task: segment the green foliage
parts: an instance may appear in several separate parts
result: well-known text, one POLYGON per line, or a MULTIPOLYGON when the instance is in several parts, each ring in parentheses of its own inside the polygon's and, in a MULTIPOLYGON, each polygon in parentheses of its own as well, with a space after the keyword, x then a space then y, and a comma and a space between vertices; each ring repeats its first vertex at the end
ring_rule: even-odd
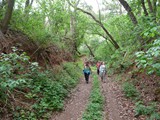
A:
POLYGON ((36 117, 35 113, 22 108, 18 107, 17 106, 16 111, 13 115, 15 115, 13 117, 17 119, 15 120, 23 120, 21 119, 25 120, 29 119, 30 120, 37 120, 36 117))
POLYGON ((16 6, 13 13, 11 21, 11 29, 17 30, 22 32, 34 41, 40 46, 50 46, 50 44, 55 44, 66 50, 70 51, 70 50, 73 46, 73 42, 75 42, 77 48, 78 47, 80 46, 84 39, 84 35, 86 30, 88 18, 83 14, 77 12, 75 13, 71 11, 69 6, 68 5, 66 0, 55 0, 54 2, 49 0, 45 0, 37 1, 35 4, 35 0, 32 5, 27 8, 24 8, 25 1, 23 0, 19 0, 15 2, 16 6), (71 17, 72 15, 75 19, 75 23, 77 23, 73 26, 76 28, 76 35, 74 39, 70 29, 70 23, 71 17), (73 40, 76 39, 76 41, 73 40))
POLYGON ((60 32, 65 30, 63 30, 63 27, 64 25, 61 24, 65 24, 65 21, 62 22, 62 21, 60 21, 60 19, 64 20, 63 19, 66 19, 67 22, 66 15, 68 15, 68 14, 66 14, 66 11, 62 11, 62 10, 60 11, 59 8, 57 7, 57 4, 60 7, 60 6, 58 2, 56 2, 53 4, 48 1, 43 1, 36 2, 36 4, 34 4, 32 7, 30 6, 29 8, 25 8, 23 7, 23 4, 25 4, 25 1, 16 1, 16 5, 18 6, 15 8, 14 12, 13 11, 12 20, 11 20, 11 28, 15 30, 22 31, 25 34, 30 37, 29 37, 40 45, 43 46, 43 45, 47 45, 51 43, 55 43, 55 42, 58 43, 60 41, 60 38, 61 38, 61 34, 59 33, 59 34, 56 34, 55 32, 60 32), (57 14, 57 12, 55 12, 53 13, 53 11, 59 11, 60 14, 57 14), (62 17, 64 17, 63 15, 65 15, 65 18, 62 19, 62 17), (52 22, 52 20, 53 18, 56 18, 53 20, 54 22, 52 22), (58 24, 59 26, 56 26, 55 24, 58 24), (49 20, 51 25, 49 25, 49 20), (56 27, 56 29, 52 27, 56 27), (60 30, 58 30, 58 27, 60 30), (27 11, 27 14, 26 11, 27 11), (55 13, 56 13, 56 16, 55 13))
POLYGON ((6 105, 4 106, 10 106, 10 101, 9 103, 5 103, 12 95, 13 94, 14 96, 14 90, 18 89, 18 91, 25 91, 25 89, 29 89, 28 90, 27 92, 22 92, 25 99, 34 101, 31 106, 27 109, 20 106, 17 106, 17 111, 13 111, 14 119, 17 120, 31 118, 31 120, 33 120, 43 118, 48 118, 50 114, 50 111, 55 110, 62 110, 63 108, 63 104, 64 100, 68 93, 78 82, 80 74, 80 69, 78 64, 70 63, 65 63, 58 72, 49 70, 47 71, 42 71, 41 69, 36 62, 29 62, 29 57, 25 54, 27 53, 20 53, 14 46, 13 49, 14 53, 6 54, 1 54, 0 59, 0 76, 1 74, 0 83, 0 90, 2 91, 0 94, 1 95, 0 102, 4 102, 6 105))
POLYGON ((147 115, 150 117, 146 120, 156 120, 154 119, 159 120, 160 118, 160 114, 156 112, 156 103, 151 103, 147 106, 143 105, 143 102, 141 101, 137 101, 139 102, 136 102, 135 106, 136 104, 135 113, 136 111, 135 115, 137 116, 142 115, 147 115))
POLYGON ((146 69, 148 74, 157 73, 157 75, 160 75, 160 58, 159 60, 160 56, 160 38, 156 40, 155 40, 153 44, 151 46, 146 52, 142 51, 136 53, 137 60, 136 58, 137 65, 138 67, 143 69, 144 70, 146 69))
POLYGON ((89 103, 87 108, 84 114, 83 115, 83 116, 82 120, 91 120, 95 119, 98 120, 102 120, 103 118, 102 113, 104 101, 104 99, 102 95, 100 90, 100 86, 97 76, 94 76, 93 87, 92 91, 91 92, 89 103))
POLYGON ((77 75, 78 77, 81 73, 80 69, 79 71, 80 67, 79 64, 75 63, 67 63, 67 62, 63 64, 63 68, 73 79, 77 79, 77 75))
POLYGON ((151 114, 150 116, 151 117, 146 120, 160 120, 160 113, 155 112, 151 114))
POLYGON ((73 88, 78 82, 80 74, 77 74, 79 70, 79 67, 75 68, 76 64, 75 66, 73 63, 66 63, 63 65, 64 71, 63 69, 61 70, 55 75, 50 71, 46 71, 45 73, 37 74, 36 76, 32 76, 33 81, 31 81, 28 85, 29 88, 32 89, 32 94, 36 94, 35 93, 38 95, 34 98, 38 100, 38 102, 33 105, 32 107, 36 112, 36 116, 37 114, 38 118, 43 117, 43 118, 49 116, 47 115, 48 111, 54 110, 58 110, 58 111, 63 109, 63 105, 64 99, 67 95, 71 88, 73 88), (72 71, 73 69, 78 71, 72 71))
POLYGON ((18 54, 17 48, 13 47, 13 53, 7 54, 2 53, 0 56, 0 87, 1 91, 5 92, 4 93, 8 90, 10 91, 19 86, 25 83, 29 80, 30 80, 27 76, 29 75, 24 72, 26 71, 31 71, 34 63, 31 63, 27 60, 29 60, 29 57, 25 55, 27 54, 24 52, 20 54, 18 54), (27 65, 27 70, 26 68, 27 65))
POLYGON ((160 26, 152 26, 142 32, 141 34, 143 37, 144 38, 152 38, 157 36, 158 34, 159 36, 159 32, 160 26))
POLYGON ((130 65, 131 66, 133 64, 133 60, 131 59, 134 59, 132 54, 132 50, 135 48, 126 48, 122 50, 115 50, 115 51, 106 62, 108 65, 109 69, 108 69, 110 74, 111 73, 119 72, 119 73, 124 71, 128 69, 130 65))
POLYGON ((117 16, 119 15, 112 17, 108 19, 106 19, 106 23, 105 21, 107 27, 111 34, 121 47, 124 48, 128 46, 129 45, 134 45, 132 44, 133 42, 133 38, 132 40, 133 34, 133 26, 131 22, 126 15, 117 16))
POLYGON ((102 60, 106 60, 107 59, 108 61, 109 57, 109 54, 108 56, 110 48, 106 47, 107 45, 105 41, 104 41, 100 43, 96 43, 99 44, 99 48, 98 46, 97 49, 95 51, 96 59, 102 60))
POLYGON ((133 84, 129 83, 130 82, 125 82, 123 85, 123 90, 125 94, 125 96, 129 98, 136 99, 139 97, 139 93, 133 84))

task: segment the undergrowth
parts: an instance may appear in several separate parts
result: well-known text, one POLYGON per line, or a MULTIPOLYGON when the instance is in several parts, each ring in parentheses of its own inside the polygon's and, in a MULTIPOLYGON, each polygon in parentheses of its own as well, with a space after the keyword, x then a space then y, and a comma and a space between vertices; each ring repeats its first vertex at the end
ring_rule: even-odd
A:
POLYGON ((143 115, 147 117, 147 119, 145 120, 160 120, 160 115, 157 110, 157 104, 155 103, 148 103, 148 105, 146 105, 142 102, 140 98, 140 94, 136 88, 133 84, 129 82, 125 82, 122 87, 126 97, 132 99, 130 100, 134 100, 135 104, 135 109, 134 107, 135 113, 135 117, 140 117, 138 116, 143 115))
POLYGON ((126 97, 130 98, 134 100, 139 99, 140 95, 140 94, 136 88, 132 83, 126 82, 122 84, 124 85, 122 87, 126 97))
POLYGON ((143 105, 145 104, 141 101, 139 101, 135 103, 136 107, 135 108, 135 112, 136 112, 135 116, 143 115, 147 116, 147 120, 160 120, 160 115, 157 111, 156 107, 156 103, 151 103, 148 105, 143 105))
POLYGON ((42 70, 40 66, 39 66, 37 62, 31 62, 29 61, 30 57, 25 54, 27 53, 21 53, 15 48, 13 48, 13 53, 7 54, 1 54, 0 57, 0 76, 1 74, 0 81, 0 90, 2 91, 0 94, 0 118, 3 118, 5 114, 9 114, 8 113, 12 115, 12 119, 17 120, 28 119, 32 120, 43 119, 47 119, 50 117, 51 113, 52 110, 58 111, 63 109, 63 103, 65 98, 73 87, 78 83, 80 75, 80 68, 78 64, 72 63, 67 63, 67 62, 50 70, 42 70))
POLYGON ((89 101, 89 103, 85 112, 84 112, 82 120, 102 120, 103 118, 102 113, 103 109, 104 99, 102 95, 100 90, 100 86, 97 76, 94 76, 93 85, 89 101))

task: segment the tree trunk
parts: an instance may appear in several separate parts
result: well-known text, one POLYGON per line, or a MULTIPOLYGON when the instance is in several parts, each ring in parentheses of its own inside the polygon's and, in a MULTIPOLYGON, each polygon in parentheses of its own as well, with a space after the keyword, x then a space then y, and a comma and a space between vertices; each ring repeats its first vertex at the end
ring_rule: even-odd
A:
POLYGON ((147 0, 150 12, 151 13, 153 13, 153 8, 152 4, 150 0, 147 0))
POLYGON ((81 0, 79 0, 75 3, 73 13, 71 10, 70 13, 71 11, 70 25, 70 30, 72 39, 71 44, 71 51, 73 55, 76 55, 77 50, 78 52, 77 43, 77 36, 76 32, 77 34, 76 27, 77 27, 76 24, 77 20, 76 19, 77 9, 76 9, 80 1, 81 0))
POLYGON ((85 44, 89 50, 90 51, 90 55, 93 57, 95 57, 95 56, 90 46, 85 42, 85 44))
POLYGON ((25 9, 29 6, 30 2, 30 0, 26 0, 25 5, 25 9))
POLYGON ((156 18, 157 8, 157 3, 156 5, 157 1, 158 0, 153 0, 153 12, 155 19, 156 22, 156 18))
POLYGON ((76 52, 76 20, 74 15, 72 14, 71 13, 70 22, 70 29, 72 41, 71 42, 71 51, 74 56, 76 52))
POLYGON ((13 9, 15 1, 16 0, 8 0, 8 6, 6 11, 5 16, 2 22, 2 27, 1 28, 3 33, 7 33, 6 32, 8 28, 8 25, 11 19, 13 9))
POLYGON ((134 25, 138 24, 137 20, 134 14, 133 13, 131 8, 128 3, 124 0, 119 0, 119 1, 123 6, 128 13, 129 16, 133 24, 136 24, 134 25))
POLYGON ((26 0, 25 4, 25 8, 24 12, 25 16, 29 17, 28 16, 33 3, 33 0, 29 1, 31 0, 26 0))
POLYGON ((0 41, 4 40, 4 35, 0 29, 0 41))
POLYGON ((148 14, 145 4, 144 0, 141 0, 142 7, 144 11, 145 16, 148 16, 148 14))
POLYGON ((30 5, 31 7, 32 5, 34 0, 31 0, 30 5))

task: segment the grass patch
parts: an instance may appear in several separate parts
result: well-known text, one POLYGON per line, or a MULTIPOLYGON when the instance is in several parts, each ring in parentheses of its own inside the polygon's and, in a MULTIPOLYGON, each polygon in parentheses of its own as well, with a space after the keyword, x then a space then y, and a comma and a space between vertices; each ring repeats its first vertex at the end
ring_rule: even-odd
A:
POLYGON ((85 112, 83 115, 83 116, 82 120, 102 120, 103 118, 102 112, 103 110, 104 99, 101 93, 100 88, 100 84, 98 80, 97 76, 94 76, 93 85, 93 89, 92 89, 89 101, 89 103, 85 112))

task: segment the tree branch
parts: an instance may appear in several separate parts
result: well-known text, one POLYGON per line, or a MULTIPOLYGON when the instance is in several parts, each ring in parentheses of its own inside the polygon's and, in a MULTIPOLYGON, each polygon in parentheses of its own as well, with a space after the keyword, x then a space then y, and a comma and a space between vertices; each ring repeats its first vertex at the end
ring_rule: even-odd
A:
MULTIPOLYGON (((98 24, 109 37, 111 39, 109 40, 113 42, 112 43, 116 49, 120 48, 118 44, 114 39, 112 36, 105 27, 102 23, 102 22, 97 19, 96 18, 96 17, 89 12, 77 7, 76 9, 90 16, 90 18, 91 16, 93 20, 98 23, 98 24)), ((74 7, 71 3, 67 0, 69 4, 73 7, 74 7)))

